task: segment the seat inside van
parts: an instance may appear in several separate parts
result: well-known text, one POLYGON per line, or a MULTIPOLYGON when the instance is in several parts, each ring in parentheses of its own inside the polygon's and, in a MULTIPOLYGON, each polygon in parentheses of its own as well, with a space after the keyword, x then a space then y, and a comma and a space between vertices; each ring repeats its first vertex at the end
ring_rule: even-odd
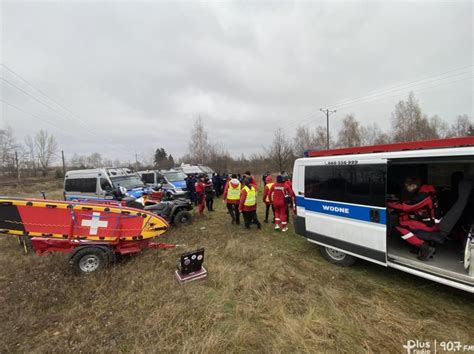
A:
POLYGON ((401 199, 407 198, 406 193, 402 190, 404 179, 408 177, 416 177, 421 179, 423 183, 432 185, 436 188, 441 215, 441 220, 438 225, 439 232, 435 233, 423 232, 417 235, 435 247, 436 251, 433 257, 427 261, 418 261, 416 249, 405 241, 395 229, 397 218, 390 214, 390 223, 387 228, 387 252, 389 261, 395 262, 436 274, 474 284, 474 279, 464 267, 464 251, 468 233, 474 218, 474 161, 471 157, 463 160, 450 161, 446 159, 434 159, 427 161, 420 160, 416 161, 395 161, 388 166, 388 176, 387 195, 395 195, 401 199), (443 239, 442 244, 434 241, 443 239))

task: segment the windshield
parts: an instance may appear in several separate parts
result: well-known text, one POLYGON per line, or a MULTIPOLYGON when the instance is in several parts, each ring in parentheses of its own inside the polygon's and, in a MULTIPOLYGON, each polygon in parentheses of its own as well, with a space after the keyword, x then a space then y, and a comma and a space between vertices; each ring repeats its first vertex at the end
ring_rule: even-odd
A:
POLYGON ((118 187, 119 185, 127 189, 130 189, 140 187, 144 187, 144 183, 136 176, 119 176, 117 177, 111 177, 112 182, 114 186, 114 187, 118 187))
POLYGON ((164 173, 164 176, 169 180, 167 181, 173 182, 180 181, 184 181, 187 175, 181 172, 167 172, 169 173, 164 173))

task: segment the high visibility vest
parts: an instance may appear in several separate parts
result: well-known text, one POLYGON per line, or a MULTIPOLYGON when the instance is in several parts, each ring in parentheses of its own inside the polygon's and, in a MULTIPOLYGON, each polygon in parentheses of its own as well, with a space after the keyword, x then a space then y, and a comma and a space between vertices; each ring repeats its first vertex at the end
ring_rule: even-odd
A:
MULTIPOLYGON (((267 188, 268 192, 274 184, 273 182, 271 183, 269 183, 265 185, 265 188, 267 188)), ((270 194, 268 193, 265 200, 266 202, 270 202, 270 194)))
POLYGON ((256 205, 256 191, 254 187, 253 186, 250 188, 246 186, 244 188, 247 194, 246 196, 246 200, 244 202, 244 206, 252 206, 256 205))
POLYGON ((238 187, 233 187, 232 184, 229 183, 227 194, 227 199, 230 200, 239 200, 240 198, 241 186, 240 182, 237 186, 238 187))

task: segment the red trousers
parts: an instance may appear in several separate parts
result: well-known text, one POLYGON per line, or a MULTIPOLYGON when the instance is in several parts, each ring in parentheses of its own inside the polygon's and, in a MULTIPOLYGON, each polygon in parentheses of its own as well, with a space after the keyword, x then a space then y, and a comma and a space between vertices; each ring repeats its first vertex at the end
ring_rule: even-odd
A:
POLYGON ((281 225, 282 228, 285 228, 287 225, 287 220, 288 216, 286 212, 286 205, 284 204, 274 204, 275 226, 276 225, 281 225))
POLYGON ((396 228, 401 234, 403 239, 413 246, 419 247, 425 242, 416 235, 417 231, 425 231, 432 232, 437 231, 437 226, 428 226, 420 221, 414 220, 401 220, 399 226, 396 226, 396 228))
POLYGON ((203 212, 205 208, 205 198, 204 193, 202 196, 198 196, 198 213, 201 215, 203 215, 203 212))

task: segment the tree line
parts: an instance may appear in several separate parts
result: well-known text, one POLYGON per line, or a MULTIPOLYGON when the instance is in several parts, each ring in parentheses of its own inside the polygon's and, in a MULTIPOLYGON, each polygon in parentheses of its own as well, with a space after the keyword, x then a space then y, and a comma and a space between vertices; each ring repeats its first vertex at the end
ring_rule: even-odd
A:
MULTIPOLYGON (((181 159, 187 162, 208 164, 216 170, 221 171, 238 171, 251 168, 255 173, 287 171, 291 171, 295 159, 303 156, 305 149, 323 150, 327 148, 327 131, 325 126, 318 126, 313 129, 307 126, 297 126, 294 136, 290 136, 285 128, 276 128, 271 143, 263 148, 263 152, 248 156, 232 157, 223 145, 219 143, 214 144, 210 143, 200 117, 195 122, 188 148, 188 153, 181 159)), ((391 128, 387 131, 383 131, 377 123, 366 125, 361 124, 354 114, 347 114, 343 119, 341 127, 335 135, 330 134, 329 141, 330 148, 340 148, 435 139, 466 136, 474 136, 474 125, 468 115, 464 114, 457 117, 454 123, 450 125, 437 115, 430 117, 423 113, 419 103, 412 92, 405 100, 400 100, 396 105, 391 115, 391 128)))
MULTIPOLYGON (((327 133, 325 126, 317 126, 313 129, 307 126, 298 126, 293 135, 288 134, 288 129, 277 128, 274 132, 272 141, 265 145, 260 152, 247 155, 232 156, 222 142, 211 142, 201 117, 197 117, 188 142, 187 153, 177 160, 161 146, 145 154, 136 155, 133 161, 110 160, 97 151, 89 155, 74 154, 63 162, 68 170, 105 167, 128 167, 136 170, 149 169, 169 169, 184 163, 208 165, 216 171, 229 173, 250 170, 255 173, 291 171, 295 159, 303 156, 305 150, 311 149, 322 150, 326 149, 327 133)), ((400 100, 395 106, 390 118, 391 124, 389 131, 383 131, 377 123, 363 125, 354 114, 348 114, 343 118, 341 128, 329 137, 330 148, 351 147, 413 141, 474 135, 474 125, 467 114, 459 115, 451 126, 437 115, 429 117, 423 113, 419 103, 412 92, 405 100, 400 100)), ((58 143, 53 135, 41 128, 34 136, 26 136, 23 142, 17 142, 11 127, 5 126, 0 131, 0 170, 5 175, 18 176, 45 176, 51 172, 53 164, 58 162, 55 174, 59 177, 62 173, 61 158, 58 143)))

